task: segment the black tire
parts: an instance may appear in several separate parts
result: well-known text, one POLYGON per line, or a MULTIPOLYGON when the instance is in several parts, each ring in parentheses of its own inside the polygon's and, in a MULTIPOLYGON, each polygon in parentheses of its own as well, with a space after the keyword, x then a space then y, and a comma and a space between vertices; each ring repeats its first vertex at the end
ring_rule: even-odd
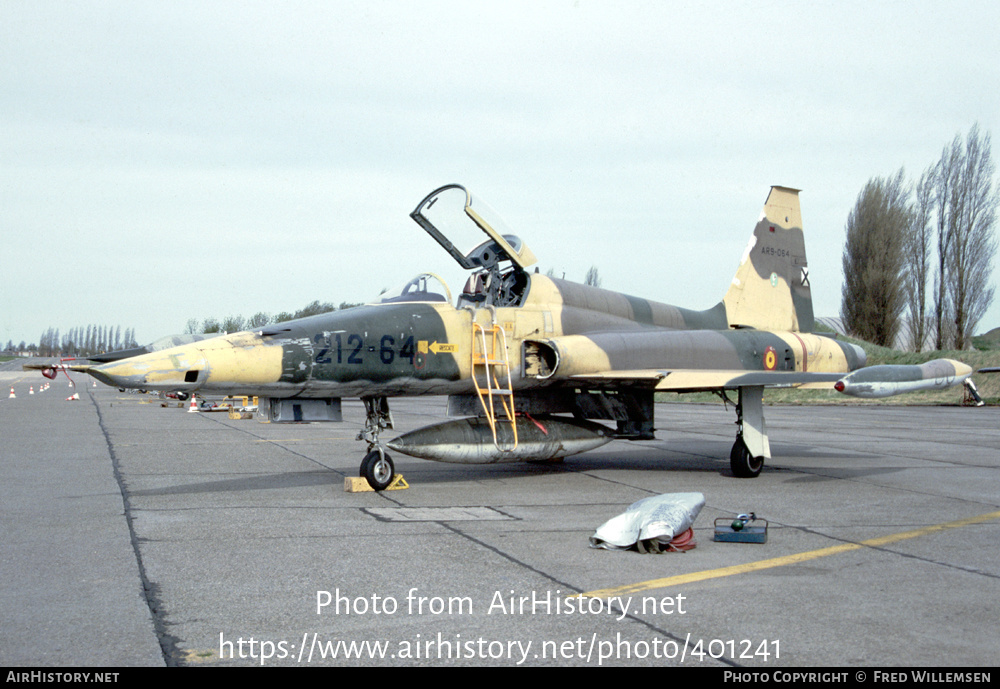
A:
POLYGON ((395 474, 392 459, 387 453, 381 453, 377 450, 373 450, 364 457, 360 469, 360 475, 365 478, 373 490, 378 491, 385 490, 391 483, 395 474))
POLYGON ((735 477, 742 478, 754 478, 760 475, 764 464, 764 457, 753 457, 740 436, 733 445, 730 456, 731 465, 731 469, 735 477))

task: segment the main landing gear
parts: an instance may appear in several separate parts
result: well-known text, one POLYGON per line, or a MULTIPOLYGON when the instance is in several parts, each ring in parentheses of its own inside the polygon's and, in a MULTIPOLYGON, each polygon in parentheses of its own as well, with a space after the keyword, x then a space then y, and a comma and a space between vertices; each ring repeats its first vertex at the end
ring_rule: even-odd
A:
POLYGON ((761 473, 764 463, 764 456, 754 457, 751 452, 747 447, 743 438, 742 434, 738 434, 730 454, 731 469, 735 477, 744 478, 753 478, 757 476, 761 473))
POLYGON ((766 458, 770 458, 770 450, 763 415, 763 406, 762 402, 763 386, 739 387, 739 400, 736 406, 738 430, 737 437, 730 454, 731 469, 734 476, 741 478, 755 478, 761 473, 766 458))
POLYGON ((386 396, 361 398, 365 406, 366 416, 365 427, 358 436, 357 440, 365 440, 369 446, 369 450, 363 459, 360 466, 360 476, 364 477, 373 490, 378 491, 384 490, 391 484, 395 474, 393 462, 389 454, 384 451, 379 438, 381 431, 386 428, 393 429, 393 423, 386 396))

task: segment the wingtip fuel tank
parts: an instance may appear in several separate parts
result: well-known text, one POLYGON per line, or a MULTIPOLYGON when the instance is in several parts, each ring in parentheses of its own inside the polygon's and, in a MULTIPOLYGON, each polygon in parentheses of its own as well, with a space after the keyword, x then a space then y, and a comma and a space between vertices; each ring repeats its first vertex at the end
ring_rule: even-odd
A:
POLYGON ((850 396, 861 398, 881 398, 916 391, 942 389, 961 383, 973 373, 972 368, 965 364, 951 359, 937 359, 918 365, 879 365, 858 369, 836 382, 834 387, 837 391, 850 396))

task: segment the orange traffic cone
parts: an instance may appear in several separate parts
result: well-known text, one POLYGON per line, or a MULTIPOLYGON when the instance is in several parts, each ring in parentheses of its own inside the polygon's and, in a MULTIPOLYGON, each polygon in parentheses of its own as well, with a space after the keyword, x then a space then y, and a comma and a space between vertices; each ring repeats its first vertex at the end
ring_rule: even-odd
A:
POLYGON ((12 399, 16 398, 16 397, 13 386, 10 390, 9 398, 12 399))
POLYGON ((68 401, 80 400, 80 397, 78 393, 74 393, 73 395, 65 399, 68 401))
POLYGON ((29 389, 29 395, 33 395, 34 394, 33 387, 34 386, 30 386, 29 389))
POLYGON ((196 399, 196 395, 192 394, 190 404, 188 409, 188 413, 199 412, 199 410, 196 399))

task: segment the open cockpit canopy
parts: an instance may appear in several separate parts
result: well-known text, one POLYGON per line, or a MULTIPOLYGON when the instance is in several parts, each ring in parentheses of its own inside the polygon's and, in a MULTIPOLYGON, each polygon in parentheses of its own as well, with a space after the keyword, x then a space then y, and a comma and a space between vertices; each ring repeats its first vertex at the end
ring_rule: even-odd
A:
POLYGON ((474 198, 462 185, 452 184, 439 188, 424 198, 411 214, 412 218, 446 250, 464 269, 477 272, 470 276, 463 294, 463 300, 501 306, 517 305, 523 298, 528 282, 525 269, 536 262, 535 256, 519 237, 508 232, 502 220, 486 203, 474 198))
POLYGON ((466 270, 489 269, 507 260, 523 270, 536 262, 535 256, 518 237, 508 232, 503 222, 491 208, 480 200, 475 198, 462 186, 454 184, 439 188, 426 197, 410 215, 422 227, 466 270))

